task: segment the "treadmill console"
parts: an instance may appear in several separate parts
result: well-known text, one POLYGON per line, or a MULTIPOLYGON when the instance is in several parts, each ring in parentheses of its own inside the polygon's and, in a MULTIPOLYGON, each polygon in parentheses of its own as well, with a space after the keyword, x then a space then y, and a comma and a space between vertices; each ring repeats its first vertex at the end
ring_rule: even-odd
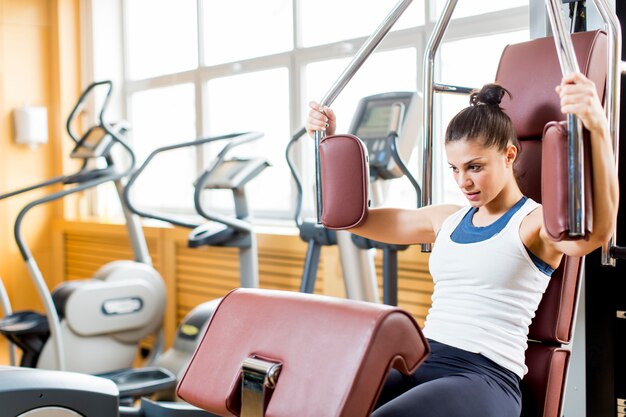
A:
POLYGON ((80 159, 91 159, 106 156, 114 142, 110 134, 106 132, 102 126, 92 126, 83 136, 72 151, 70 155, 71 158, 80 159))
POLYGON ((206 189, 235 189, 243 187, 249 181, 254 178, 262 171, 270 165, 268 161, 262 158, 242 159, 238 158, 235 158, 222 161, 210 171, 209 175, 204 180, 202 186, 206 189))
MULTIPOLYGON (((391 143, 388 139, 392 107, 396 104, 401 104, 403 109, 403 117, 408 114, 417 96, 415 92, 391 92, 365 97, 359 101, 349 132, 357 136, 365 143, 369 154, 370 172, 373 177, 379 177, 385 179, 397 178, 403 175, 397 167, 391 155, 391 143)), ((401 144, 399 136, 398 142, 399 151, 404 158, 408 159, 408 155, 403 155, 401 149, 413 149, 415 137, 405 139, 411 144, 401 144)))

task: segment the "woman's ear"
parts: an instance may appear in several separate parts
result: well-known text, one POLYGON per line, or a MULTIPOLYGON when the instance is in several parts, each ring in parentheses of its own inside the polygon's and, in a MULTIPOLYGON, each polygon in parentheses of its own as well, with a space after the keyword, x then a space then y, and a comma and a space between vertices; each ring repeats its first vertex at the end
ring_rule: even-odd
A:
POLYGON ((512 166, 517 156, 518 152, 518 150, 516 146, 512 144, 509 144, 506 149, 505 152, 506 163, 507 167, 512 166))

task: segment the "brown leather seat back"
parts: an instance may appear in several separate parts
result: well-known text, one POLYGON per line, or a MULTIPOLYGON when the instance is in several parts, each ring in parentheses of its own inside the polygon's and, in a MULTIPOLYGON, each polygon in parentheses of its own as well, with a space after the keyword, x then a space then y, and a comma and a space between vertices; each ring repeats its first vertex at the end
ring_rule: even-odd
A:
MULTIPOLYGON (((560 109, 560 100, 555 90, 562 77, 553 38, 543 38, 523 43, 509 46, 503 52, 495 81, 511 92, 512 100, 505 96, 501 105, 511 118, 521 144, 521 149, 516 166, 516 173, 523 193, 544 205, 544 217, 546 222, 557 222, 568 213, 545 209, 554 206, 552 199, 562 199, 561 188, 542 177, 542 164, 553 164, 553 150, 543 143, 544 134, 563 140, 564 132, 553 125, 546 128, 548 122, 566 120, 560 109)), ((560 266, 554 273, 528 333, 530 340, 526 360, 529 371, 522 382, 523 396, 522 416, 557 417, 562 404, 562 395, 569 356, 569 351, 561 347, 571 341, 573 321, 576 306, 581 262, 579 258, 564 257, 560 266)), ((603 98, 606 73, 607 39, 602 31, 575 33, 572 37, 580 70, 595 82, 599 95, 603 98)))
POLYGON ((217 308, 205 334, 178 386, 178 395, 190 403, 217 415, 240 415, 241 366, 244 359, 253 356, 282 363, 282 369, 266 410, 267 415, 275 417, 365 417, 370 414, 390 368, 394 367, 404 373, 413 372, 429 353, 428 345, 413 317, 399 308, 376 304, 316 295, 282 291, 250 289, 238 289, 228 294, 217 308))

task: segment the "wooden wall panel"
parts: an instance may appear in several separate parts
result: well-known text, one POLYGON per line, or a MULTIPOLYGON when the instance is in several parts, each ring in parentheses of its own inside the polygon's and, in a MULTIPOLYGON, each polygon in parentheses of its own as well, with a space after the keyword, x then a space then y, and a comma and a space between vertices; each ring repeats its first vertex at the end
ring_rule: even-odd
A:
MULTIPOLYGON (((145 231, 155 267, 161 272, 166 283, 168 294, 167 316, 165 325, 167 341, 171 343, 178 325, 187 313, 198 304, 218 298, 239 286, 238 250, 234 248, 207 247, 203 248, 187 248, 188 230, 177 228, 146 227, 145 231)), ((91 275, 101 264, 117 259, 128 259, 132 256, 123 225, 108 225, 86 222, 60 221, 55 224, 56 233, 62 236, 64 251, 64 279, 77 279, 91 275)), ((257 235, 259 255, 259 275, 261 288, 298 291, 307 247, 297 235, 261 232, 257 235)), ((420 252, 417 246, 399 254, 399 304, 413 315, 421 325, 429 308, 433 285, 428 270, 428 255, 420 252)), ((341 297, 345 296, 337 247, 325 247, 322 252, 315 289, 316 293, 341 297)), ((379 276, 381 276, 382 251, 378 252, 376 260, 379 276)))
MULTIPOLYGON (((132 249, 124 227, 120 225, 105 225, 89 224, 88 227, 80 228, 72 227, 64 230, 63 234, 64 268, 64 280, 86 279, 91 277, 99 268, 109 262, 117 260, 134 260, 132 249)), ((154 233, 150 236, 146 236, 149 250, 153 265, 158 271, 160 266, 160 255, 158 250, 159 236, 154 233)))

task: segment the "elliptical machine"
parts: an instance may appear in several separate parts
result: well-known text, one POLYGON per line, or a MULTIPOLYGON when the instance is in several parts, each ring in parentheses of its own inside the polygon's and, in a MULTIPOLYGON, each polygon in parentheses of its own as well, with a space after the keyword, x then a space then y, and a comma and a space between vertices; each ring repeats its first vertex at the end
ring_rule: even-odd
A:
MULTIPOLYGON (((236 147, 263 137, 262 132, 241 132, 199 139, 155 149, 130 177, 125 189, 126 206, 134 213, 142 217, 164 221, 177 226, 191 229, 188 238, 188 246, 192 248, 207 246, 236 247, 239 251, 240 287, 259 288, 257 241, 252 227, 245 189, 248 182, 255 178, 271 164, 264 158, 246 158, 230 157, 229 153, 236 147), (194 205, 198 214, 209 222, 196 223, 170 215, 139 208, 133 201, 132 191, 138 179, 152 162, 160 155, 164 153, 190 147, 197 147, 220 142, 227 143, 194 183, 194 205), (209 211, 204 207, 203 198, 205 191, 220 190, 231 190, 234 201, 235 217, 209 211)), ((177 330, 173 346, 157 358, 155 365, 166 369, 178 376, 183 372, 192 356, 204 330, 221 299, 215 299, 201 304, 193 308, 183 319, 177 330)), ((174 399, 174 392, 160 392, 158 396, 162 399, 174 399)))
MULTIPOLYGON (((92 83, 82 94, 67 120, 67 130, 75 145, 70 156, 82 162, 81 168, 74 174, 61 176, 25 188, 1 195, 0 200, 33 190, 53 185, 62 185, 63 189, 32 201, 21 210, 15 222, 15 240, 45 309, 45 315, 32 311, 15 312, 0 320, 0 332, 22 350, 21 366, 25 367, 62 370, 93 374, 101 374, 126 368, 132 368, 140 341, 150 335, 157 335, 150 362, 162 351, 163 342, 162 327, 166 290, 160 274, 152 267, 144 235, 138 220, 125 206, 123 198, 123 180, 133 169, 135 161, 134 153, 122 139, 123 129, 105 122, 104 115, 112 90, 111 81, 92 83), (115 184, 124 212, 135 260, 115 261, 103 266, 90 278, 78 281, 64 282, 51 292, 22 234, 22 227, 25 217, 32 208, 110 182, 115 184), (88 128, 79 139, 71 126, 81 111, 89 95, 98 87, 106 88, 106 95, 98 116, 98 123, 88 128), (117 168, 111 150, 117 144, 124 150, 131 162, 125 170, 117 168), (105 163, 103 168, 94 168, 96 161, 105 163)), ((172 384, 171 375, 149 371, 145 376, 158 383, 172 384)), ((2 310, 10 312, 10 306, 5 305, 2 310)), ((136 374, 133 382, 137 382, 136 374)))
MULTIPOLYGON (((414 117, 404 124, 407 113, 421 115, 421 109, 415 108, 421 105, 421 98, 418 93, 406 92, 391 92, 364 97, 360 101, 353 119, 350 131, 362 140, 367 147, 369 160, 370 183, 373 198, 372 207, 380 206, 384 200, 385 188, 387 181, 405 176, 409 181, 416 194, 416 207, 420 207, 421 197, 421 188, 404 163, 402 154, 409 156, 415 144, 418 128, 414 117)), ((399 245, 380 242, 352 234, 351 238, 355 245, 362 249, 379 249, 383 251, 382 273, 383 303, 394 306, 398 305, 398 252, 408 249, 410 245, 399 245)))

